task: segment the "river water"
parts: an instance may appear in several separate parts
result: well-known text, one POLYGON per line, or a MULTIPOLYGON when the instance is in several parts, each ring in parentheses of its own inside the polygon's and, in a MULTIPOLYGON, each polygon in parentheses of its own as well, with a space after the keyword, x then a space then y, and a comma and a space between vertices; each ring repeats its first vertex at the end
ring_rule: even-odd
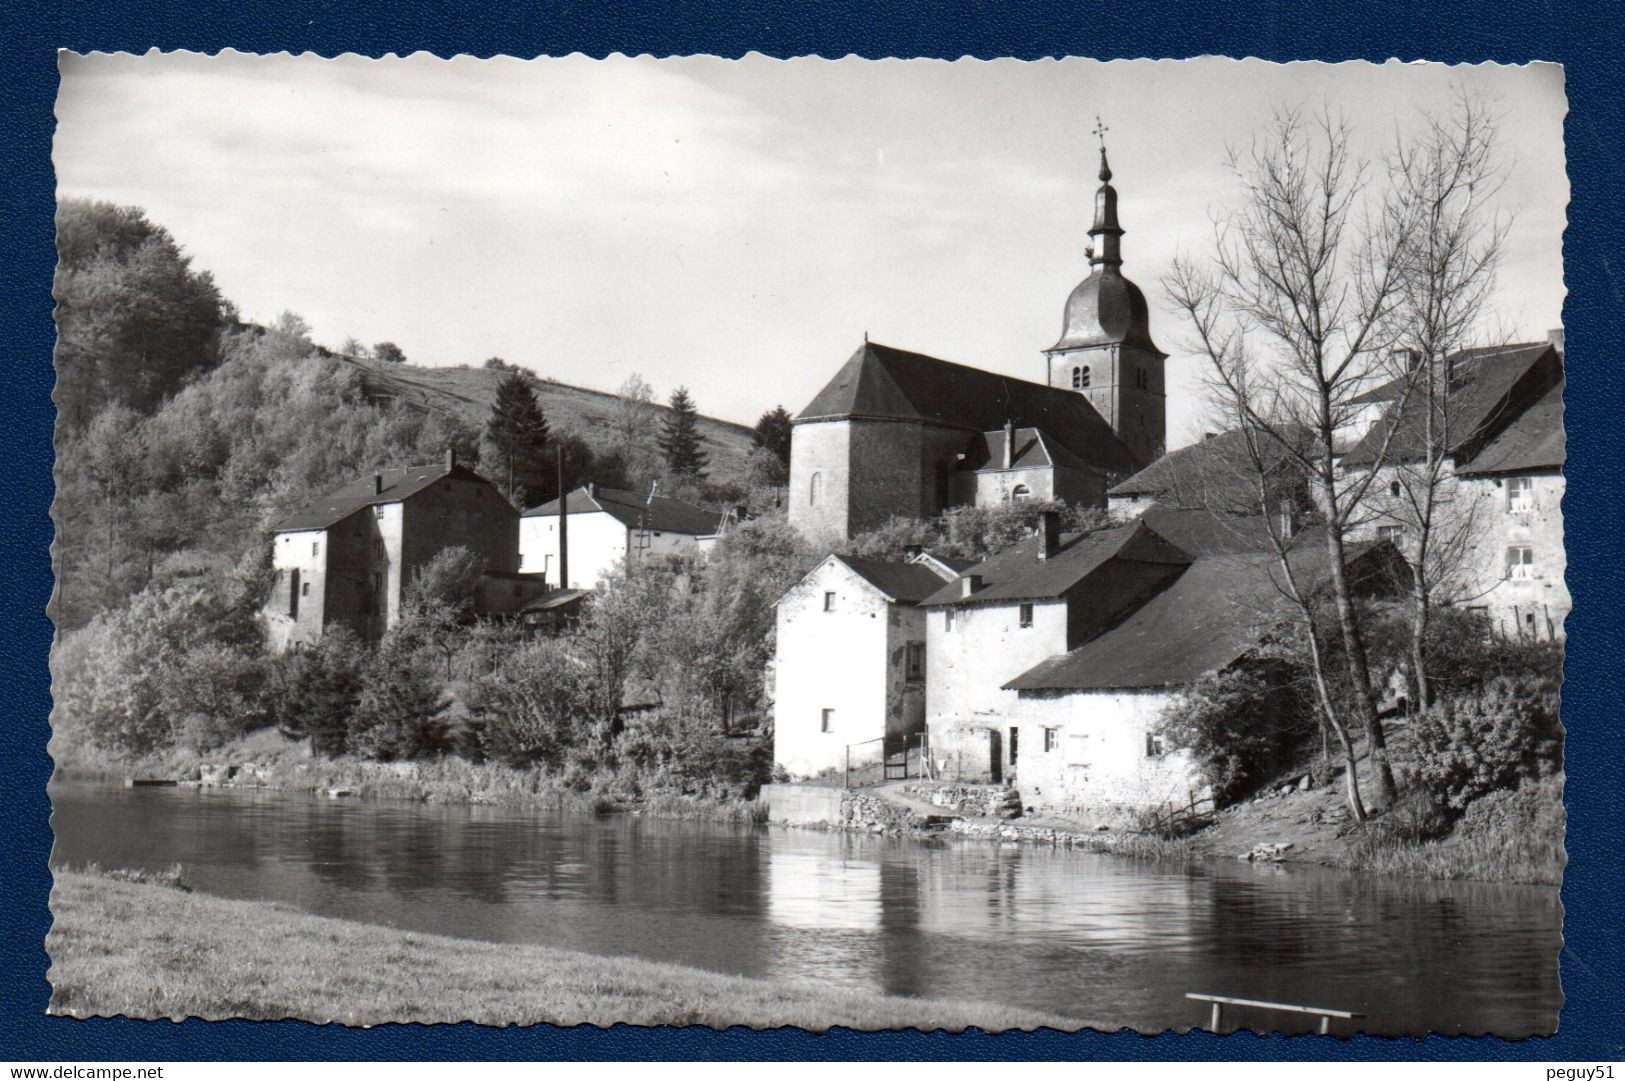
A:
MULTIPOLYGON (((1154 1031, 1203 1024, 1205 1011, 1182 996, 1196 992, 1355 1010, 1365 1032, 1524 1035, 1554 1032, 1562 999, 1558 975, 1562 912, 1554 888, 1370 878, 1325 869, 1219 861, 1187 866, 1024 845, 961 841, 932 844, 864 835, 441 805, 331 800, 299 794, 216 789, 143 788, 66 781, 52 785, 55 865, 160 868, 181 863, 193 888, 220 896, 281 901, 313 913, 479 940, 539 944, 674 962, 720 972, 1029 1007, 1109 1027, 1154 1031)), ((1302 1032, 1290 1015, 1242 1015, 1243 1024, 1302 1032)))

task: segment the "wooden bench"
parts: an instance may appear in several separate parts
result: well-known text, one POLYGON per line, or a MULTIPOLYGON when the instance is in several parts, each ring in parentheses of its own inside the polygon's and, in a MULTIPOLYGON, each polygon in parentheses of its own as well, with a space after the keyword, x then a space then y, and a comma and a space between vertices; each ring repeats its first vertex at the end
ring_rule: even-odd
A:
POLYGON ((1224 1006, 1246 1007, 1312 1015, 1320 1017, 1319 1034, 1329 1034, 1331 1018, 1348 1020, 1364 1018, 1364 1013, 1325 1008, 1312 1007, 1197 993, 1186 993, 1185 998, 1212 1004, 1208 1030, 1220 1034, 1224 1006))

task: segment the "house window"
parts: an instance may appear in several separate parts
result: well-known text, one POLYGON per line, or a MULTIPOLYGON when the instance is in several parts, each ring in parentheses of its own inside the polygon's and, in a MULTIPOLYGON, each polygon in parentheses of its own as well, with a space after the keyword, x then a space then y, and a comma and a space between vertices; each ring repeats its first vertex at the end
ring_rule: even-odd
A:
POLYGON ((905 657, 905 671, 907 680, 915 682, 923 681, 925 672, 925 645, 921 642, 910 642, 906 644, 905 657))
POLYGON ((1507 562, 1507 577, 1514 579, 1530 579, 1534 577, 1534 568, 1533 547, 1525 545, 1508 547, 1507 562))
POLYGON ((1008 730, 1008 764, 1012 766, 1016 765, 1018 756, 1019 728, 1015 726, 1011 726, 1008 730))
POLYGON ((1023 484, 1018 484, 1011 490, 1010 497, 1011 501, 1016 502, 1027 500, 1031 498, 1031 491, 1029 487, 1023 484))
POLYGON ((304 597, 308 597, 310 593, 310 583, 307 581, 302 584, 300 588, 300 595, 304 597))
POLYGON ((823 733, 830 733, 834 731, 834 710, 830 708, 825 708, 821 710, 820 731, 823 733))
POLYGON ((836 603, 836 593, 832 591, 826 591, 823 596, 823 611, 827 612, 831 612, 835 611, 836 603))
POLYGON ((1391 541, 1397 544, 1403 540, 1404 534, 1404 526, 1396 525, 1381 525, 1376 528, 1376 536, 1379 541, 1391 541))
POLYGON ((320 542, 312 542, 312 556, 315 557, 319 556, 320 552, 320 542))
POLYGON ((1507 478, 1506 486, 1508 511, 1512 513, 1525 512, 1534 509, 1533 477, 1524 476, 1507 478))
POLYGON ((955 630, 957 619, 957 612, 952 607, 944 610, 944 626, 945 632, 951 633, 955 630))
POLYGON ((1085 365, 1074 369, 1074 389, 1085 389, 1091 386, 1091 371, 1089 365, 1085 365))
POLYGON ((1059 743, 1059 736, 1058 729, 1053 727, 1047 727, 1043 729, 1043 749, 1045 753, 1049 753, 1056 749, 1059 743))
POLYGON ((1138 389, 1145 390, 1149 390, 1148 370, 1143 368, 1139 368, 1135 370, 1135 382, 1138 389))
POLYGON ((1145 741, 1146 757, 1161 757, 1165 752, 1163 738, 1159 733, 1147 732, 1145 741))
POLYGON ((381 505, 375 505, 373 508, 375 519, 381 520, 385 515, 385 508, 381 505))
POLYGON ((296 568, 289 571, 289 593, 288 616, 293 619, 298 619, 300 588, 300 571, 296 568))
POLYGON ((812 476, 809 483, 809 505, 817 506, 822 501, 824 479, 821 472, 815 472, 812 476))
POLYGON ((1033 626, 1034 607, 1032 603, 1022 603, 1019 607, 1019 625, 1023 628, 1029 628, 1033 626))
POLYGON ((1400 496, 1401 492, 1401 486, 1399 481, 1395 480, 1390 482, 1389 487, 1390 496, 1396 498, 1400 496))

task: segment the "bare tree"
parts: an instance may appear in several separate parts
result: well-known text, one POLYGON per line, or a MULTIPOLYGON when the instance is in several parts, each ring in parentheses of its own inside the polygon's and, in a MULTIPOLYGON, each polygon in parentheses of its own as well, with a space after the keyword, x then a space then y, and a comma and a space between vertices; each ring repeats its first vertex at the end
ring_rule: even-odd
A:
MULTIPOLYGON (((1373 762, 1377 800, 1390 805, 1396 788, 1363 635, 1347 570, 1347 534, 1363 512, 1365 497, 1388 453, 1388 439, 1380 434, 1372 446, 1373 469, 1351 475, 1339 468, 1344 439, 1366 406, 1359 399, 1385 380, 1407 256, 1405 211, 1371 189, 1371 166, 1355 157, 1348 124, 1325 110, 1310 118, 1296 111, 1277 111, 1267 137, 1244 152, 1232 151, 1229 164, 1245 189, 1242 203, 1218 220, 1215 252, 1209 268, 1178 259, 1164 285, 1192 323, 1216 394, 1250 442, 1300 476, 1325 526, 1326 580, 1349 685, 1348 700, 1373 762)), ((1336 727, 1339 716, 1321 643, 1311 635, 1311 655, 1328 723, 1336 727)), ((1407 378, 1397 392, 1402 406, 1413 381, 1407 378)), ((1291 573, 1291 562, 1282 555, 1283 573, 1291 573)))
POLYGON ((1505 170, 1497 155, 1497 120, 1485 102, 1461 91, 1449 115, 1424 117, 1423 135, 1409 144, 1400 141, 1391 154, 1388 170, 1392 195, 1388 211, 1405 239, 1394 316, 1406 369, 1394 372, 1396 382, 1411 384, 1411 396, 1389 415, 1396 429, 1387 514, 1404 532, 1411 566, 1410 674, 1414 708, 1426 708, 1435 695, 1429 679, 1427 642, 1431 615, 1437 604, 1466 599, 1472 586, 1464 579, 1477 531, 1475 502, 1461 489, 1452 456, 1475 419, 1462 414, 1453 359, 1470 345, 1485 344, 1479 334, 1510 224, 1509 216, 1493 211, 1490 204, 1505 182, 1505 170))
POLYGON ((653 388, 635 371, 621 384, 611 423, 615 450, 620 456, 629 481, 639 489, 661 473, 663 466, 656 443, 658 429, 659 411, 654 402, 653 388))

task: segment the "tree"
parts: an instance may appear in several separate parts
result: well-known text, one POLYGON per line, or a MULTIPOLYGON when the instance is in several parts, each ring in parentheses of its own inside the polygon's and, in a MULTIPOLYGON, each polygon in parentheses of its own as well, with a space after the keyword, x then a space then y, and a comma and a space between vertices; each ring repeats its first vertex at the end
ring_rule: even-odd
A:
POLYGON ((509 496, 522 506, 531 505, 531 499, 539 497, 548 480, 546 474, 549 427, 534 390, 524 373, 514 371, 504 376, 498 383, 491 413, 486 426, 486 437, 496 451, 496 466, 506 469, 509 496))
MULTIPOLYGON (((1359 212, 1370 207, 1369 167, 1353 157, 1350 130, 1327 112, 1310 121, 1294 111, 1277 112, 1269 136, 1229 160, 1245 194, 1239 205, 1220 218, 1211 270, 1180 258, 1164 284, 1194 329, 1216 400, 1248 442, 1253 464, 1284 461, 1301 475, 1324 525, 1323 536, 1330 590, 1355 720, 1366 737, 1380 801, 1391 805, 1396 789, 1364 642, 1346 569, 1346 540, 1379 468, 1389 461, 1387 436, 1375 439, 1368 473, 1345 473, 1340 467, 1344 439, 1364 405, 1357 399, 1384 380, 1405 267, 1410 214, 1391 197, 1362 219, 1359 212)), ((1310 642, 1328 724, 1338 723, 1318 643, 1310 642)), ((1308 619, 1308 591, 1290 584, 1293 569, 1282 546, 1280 566, 1308 619)), ((1260 506, 1268 519, 1277 508, 1260 506)))
POLYGON ((657 441, 657 414, 652 387, 635 371, 620 386, 611 420, 612 452, 618 458, 629 488, 643 490, 663 472, 663 461, 657 441))
POLYGON ((755 446, 771 451, 784 465, 788 466, 790 459, 792 428, 792 418, 786 409, 781 405, 761 415, 756 423, 753 433, 755 446))
POLYGON ((401 348, 391 341, 382 341, 373 346, 373 357, 381 362, 401 364, 406 362, 406 356, 401 348))
POLYGON ((349 739, 352 749, 367 757, 386 761, 415 759, 443 753, 452 745, 444 715, 449 706, 443 686, 421 664, 412 643, 392 631, 379 646, 366 670, 364 682, 352 720, 349 739))
POLYGON ((454 546, 442 550, 416 571, 404 597, 398 635, 404 644, 436 652, 445 660, 445 678, 449 681, 453 677, 452 666, 460 638, 459 629, 471 619, 486 567, 485 559, 464 546, 454 546))
POLYGON ((277 696, 278 725, 283 734, 291 738, 308 737, 314 753, 332 757, 350 752, 350 725, 360 699, 367 662, 367 648, 349 628, 337 623, 325 629, 321 638, 310 648, 281 657, 273 680, 277 696))
POLYGON ((339 349, 341 356, 363 358, 368 355, 368 347, 355 336, 351 335, 345 338, 339 349))
POLYGON ((484 361, 482 366, 486 369, 495 370, 510 370, 514 367, 499 356, 491 356, 484 361))
POLYGON ((678 387, 669 400, 669 412, 665 420, 659 446, 668 467, 673 473, 699 479, 704 478, 707 459, 698 430, 698 415, 697 410, 686 388, 678 387))
POLYGON ((1388 165, 1395 198, 1390 210, 1404 239, 1395 318, 1406 370, 1393 372, 1397 381, 1413 384, 1409 400, 1396 403, 1394 423, 1405 428, 1404 454, 1395 454, 1397 493, 1386 501, 1385 518, 1403 528, 1412 567, 1410 656, 1411 702, 1420 711, 1435 701, 1429 664, 1430 621, 1439 605, 1467 600, 1464 579, 1479 532, 1473 501, 1462 492, 1451 461, 1455 448, 1473 434, 1461 412, 1450 358, 1474 343, 1506 240, 1510 221, 1490 211, 1490 202, 1505 182, 1506 172, 1496 153, 1497 123, 1483 102, 1462 92, 1449 117, 1424 117, 1424 135, 1413 145, 1398 144, 1388 165))
POLYGON ((56 360, 58 382, 53 396, 64 428, 76 430, 107 404, 119 403, 147 413, 180 387, 188 375, 217 363, 219 335, 230 313, 208 272, 195 271, 169 232, 148 220, 141 209, 67 198, 60 203, 57 216, 58 263, 53 285, 58 333, 56 360))

